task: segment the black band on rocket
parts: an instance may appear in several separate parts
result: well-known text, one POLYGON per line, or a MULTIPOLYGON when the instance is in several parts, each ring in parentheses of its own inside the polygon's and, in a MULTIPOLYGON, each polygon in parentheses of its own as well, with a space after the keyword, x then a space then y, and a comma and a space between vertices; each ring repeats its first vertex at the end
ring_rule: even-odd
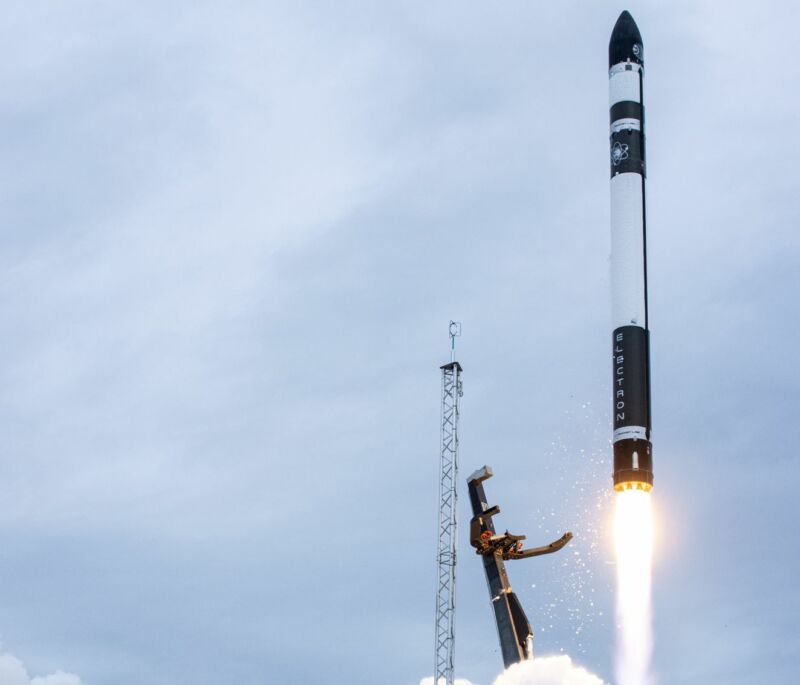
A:
POLYGON ((628 100, 618 102, 611 106, 610 111, 610 122, 611 124, 622 119, 634 119, 641 121, 643 117, 643 107, 641 103, 628 100))
POLYGON ((645 176, 644 147, 644 140, 643 133, 638 130, 622 130, 611 134, 611 141, 610 173, 611 177, 621 173, 632 172, 645 176))
POLYGON ((640 326, 631 325, 617 328, 613 333, 612 347, 613 367, 613 424, 615 437, 626 434, 625 428, 644 427, 644 435, 637 431, 638 435, 649 440, 650 434, 649 390, 648 386, 649 346, 649 332, 640 326))

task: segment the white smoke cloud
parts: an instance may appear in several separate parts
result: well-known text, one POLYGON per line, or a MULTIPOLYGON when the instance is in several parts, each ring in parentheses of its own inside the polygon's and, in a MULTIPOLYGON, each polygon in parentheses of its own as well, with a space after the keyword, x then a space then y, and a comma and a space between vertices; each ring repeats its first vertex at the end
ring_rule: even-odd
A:
MULTIPOLYGON (((573 664, 568 655, 538 658, 513 665, 496 678, 493 685, 605 685, 604 681, 583 668, 573 664)), ((434 685, 434 680, 431 676, 421 680, 420 685, 434 685)), ((473 685, 468 680, 456 679, 454 685, 473 685)))
POLYGON ((494 685, 604 685, 604 681, 583 668, 573 664, 569 656, 562 656, 544 657, 518 663, 509 668, 494 681, 494 685))
POLYGON ((0 653, 0 685, 81 685, 81 679, 74 674, 58 671, 50 675, 31 677, 24 665, 19 659, 8 653, 0 653))

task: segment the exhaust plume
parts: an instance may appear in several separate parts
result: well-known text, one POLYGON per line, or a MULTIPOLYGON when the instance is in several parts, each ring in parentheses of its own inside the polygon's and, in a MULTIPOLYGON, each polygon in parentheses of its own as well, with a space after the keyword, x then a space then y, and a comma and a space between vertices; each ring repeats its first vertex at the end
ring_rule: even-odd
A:
POLYGON ((652 623, 651 585, 654 528, 651 494, 642 490, 627 490, 617 494, 614 528, 617 566, 617 646, 616 669, 617 685, 652 685, 651 662, 653 646, 652 623))

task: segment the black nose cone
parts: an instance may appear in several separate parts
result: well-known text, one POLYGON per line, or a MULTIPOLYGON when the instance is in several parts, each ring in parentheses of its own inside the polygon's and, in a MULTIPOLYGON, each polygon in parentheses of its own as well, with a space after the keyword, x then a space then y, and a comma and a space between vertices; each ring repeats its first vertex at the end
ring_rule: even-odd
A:
POLYGON ((620 62, 630 61, 643 64, 643 46, 641 34, 631 14, 626 10, 621 13, 613 29, 609 45, 609 68, 620 62))

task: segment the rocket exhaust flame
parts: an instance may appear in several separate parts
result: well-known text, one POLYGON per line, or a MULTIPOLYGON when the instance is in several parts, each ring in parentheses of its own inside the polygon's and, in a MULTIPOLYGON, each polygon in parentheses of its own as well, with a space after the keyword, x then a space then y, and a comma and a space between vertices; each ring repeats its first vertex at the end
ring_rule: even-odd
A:
POLYGON ((653 646, 651 588, 653 546, 654 542, 654 524, 650 492, 635 489, 617 492, 614 525, 614 531, 617 566, 617 650, 616 669, 617 685, 648 685, 652 683, 651 672, 651 659, 653 646))

